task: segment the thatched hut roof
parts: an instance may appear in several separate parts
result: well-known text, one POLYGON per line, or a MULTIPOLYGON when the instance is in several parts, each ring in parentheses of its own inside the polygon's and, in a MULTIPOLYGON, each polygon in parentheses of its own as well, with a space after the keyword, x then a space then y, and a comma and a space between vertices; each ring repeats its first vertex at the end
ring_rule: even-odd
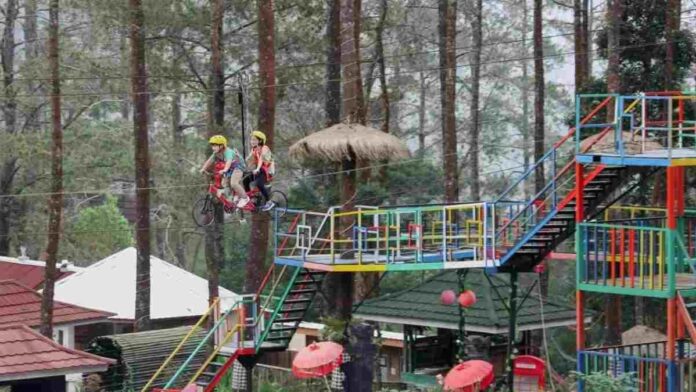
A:
POLYGON ((332 126, 304 137, 292 145, 289 150, 290 157, 297 160, 304 160, 315 159, 324 161, 339 162, 345 159, 350 160, 354 157, 361 160, 375 160, 404 158, 409 156, 409 152, 402 140, 393 135, 363 125, 338 123, 332 126))
POLYGON ((659 331, 644 325, 637 325, 622 333, 622 345, 635 345, 647 343, 667 341, 667 336, 659 331))
MULTIPOLYGON (((589 152, 616 154, 617 150, 614 141, 614 134, 610 132, 597 141, 601 134, 601 133, 591 136, 581 141, 581 149, 584 151, 588 146, 592 145, 589 152)), ((624 151, 628 154, 640 154, 643 143, 641 135, 633 135, 629 132, 622 132, 622 138, 624 147, 624 151)), ((657 142, 652 140, 646 139, 644 143, 645 147, 644 151, 652 151, 664 149, 664 147, 657 142)))

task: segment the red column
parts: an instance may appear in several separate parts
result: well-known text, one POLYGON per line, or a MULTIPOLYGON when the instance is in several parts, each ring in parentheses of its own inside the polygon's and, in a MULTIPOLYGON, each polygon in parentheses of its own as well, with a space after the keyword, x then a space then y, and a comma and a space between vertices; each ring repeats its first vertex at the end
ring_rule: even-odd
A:
POLYGON ((667 229, 676 229, 676 222, 675 199, 675 191, 676 185, 678 181, 678 176, 676 172, 678 169, 674 167, 668 167, 667 169, 666 190, 667 194, 666 198, 667 220, 667 229))
MULTIPOLYGON (((576 290, 576 323, 577 327, 576 334, 576 346, 577 350, 581 350, 585 348, 584 307, 584 294, 581 290, 576 290)), ((575 213, 576 223, 582 222, 584 218, 583 194, 584 184, 584 168, 581 163, 575 162, 575 169, 576 191, 576 215, 575 213)))
POLYGON ((581 350, 585 348, 585 339, 584 316, 584 294, 581 290, 576 290, 576 322, 577 326, 576 335, 576 346, 577 350, 581 350))
POLYGON ((676 302, 675 298, 669 298, 667 305, 667 341, 666 354, 668 359, 675 359, 677 325, 676 318, 676 302))
POLYGON ((584 218, 584 208, 583 204, 584 200, 583 198, 584 182, 584 172, 582 164, 576 162, 575 164, 576 198, 576 215, 575 215, 577 223, 581 222, 584 218))

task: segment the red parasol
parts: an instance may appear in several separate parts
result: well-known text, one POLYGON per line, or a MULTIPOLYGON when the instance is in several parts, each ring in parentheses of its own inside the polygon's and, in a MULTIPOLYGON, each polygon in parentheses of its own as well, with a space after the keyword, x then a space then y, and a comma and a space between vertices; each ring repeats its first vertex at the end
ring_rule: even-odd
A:
POLYGON ((494 377, 492 364, 481 360, 470 360, 457 365, 448 372, 444 380, 444 391, 468 392, 481 391, 488 387, 493 381, 494 377))
POLYGON ((321 342, 317 343, 313 343, 299 351, 293 360, 292 371, 295 376, 299 378, 310 378, 323 377, 330 373, 342 363, 342 359, 343 347, 337 343, 331 342, 321 342))

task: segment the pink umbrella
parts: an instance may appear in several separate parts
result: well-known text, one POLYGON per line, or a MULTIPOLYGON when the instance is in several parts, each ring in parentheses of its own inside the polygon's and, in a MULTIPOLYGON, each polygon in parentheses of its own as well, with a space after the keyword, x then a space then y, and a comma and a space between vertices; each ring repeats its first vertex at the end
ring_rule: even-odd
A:
POLYGON ((337 343, 331 342, 321 342, 317 343, 313 343, 299 351, 292 362, 292 371, 295 376, 299 378, 312 378, 323 377, 330 373, 342 363, 342 359, 343 347, 337 343))
POLYGON ((492 364, 481 360, 470 360, 457 365, 448 372, 444 380, 444 391, 471 392, 483 390, 491 384, 494 378, 492 364))

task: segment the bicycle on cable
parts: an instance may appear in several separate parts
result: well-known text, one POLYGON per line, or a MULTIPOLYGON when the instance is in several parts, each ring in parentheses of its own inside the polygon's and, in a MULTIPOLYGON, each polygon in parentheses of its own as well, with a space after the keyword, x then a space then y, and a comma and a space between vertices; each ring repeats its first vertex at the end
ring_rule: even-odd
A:
MULTIPOLYGON (((225 194, 225 188, 223 185, 223 176, 219 173, 224 167, 224 163, 216 163, 214 167, 214 172, 206 172, 210 179, 207 192, 205 195, 197 199, 193 206, 192 215, 196 224, 201 227, 207 226, 214 222, 215 218, 214 209, 216 204, 221 204, 225 213, 232 214, 238 212, 242 215, 244 212, 255 213, 261 213, 276 214, 278 217, 284 215, 287 210, 287 197, 283 192, 276 190, 272 190, 272 184, 265 185, 269 191, 269 197, 273 203, 273 207, 267 211, 260 210, 267 202, 253 181, 249 182, 250 188, 246 195, 251 200, 242 207, 238 207, 237 198, 237 194, 231 201, 225 194)), ((244 171, 244 180, 250 179, 252 175, 252 171, 244 171)))

